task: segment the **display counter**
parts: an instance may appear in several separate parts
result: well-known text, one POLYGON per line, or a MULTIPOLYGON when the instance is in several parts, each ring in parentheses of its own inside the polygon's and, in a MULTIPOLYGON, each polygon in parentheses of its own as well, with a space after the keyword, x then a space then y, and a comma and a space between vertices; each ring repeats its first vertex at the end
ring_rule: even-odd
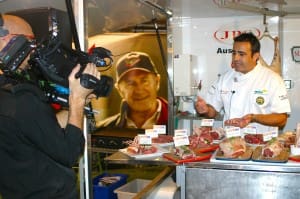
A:
POLYGON ((170 165, 176 165, 176 182, 180 189, 181 199, 208 198, 220 199, 229 198, 258 199, 287 198, 291 199, 295 198, 299 198, 300 192, 300 163, 291 161, 284 163, 265 163, 249 161, 225 161, 215 160, 214 156, 209 160, 198 162, 178 164, 160 157, 156 158, 142 159, 134 159, 120 152, 117 152, 105 158, 106 163, 123 164, 139 164, 170 165))
POLYGON ((162 157, 158 157, 141 159, 136 159, 132 158, 125 154, 121 152, 116 152, 109 156, 104 159, 107 164, 111 163, 116 164, 133 164, 133 165, 137 164, 141 164, 158 165, 164 165, 173 166, 177 165, 174 162, 167 160, 162 157))

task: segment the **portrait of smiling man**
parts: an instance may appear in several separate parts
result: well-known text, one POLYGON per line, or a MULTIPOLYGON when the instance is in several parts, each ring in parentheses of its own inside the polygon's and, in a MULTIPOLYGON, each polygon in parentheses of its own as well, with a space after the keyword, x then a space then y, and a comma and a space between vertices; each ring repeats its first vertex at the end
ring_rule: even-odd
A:
POLYGON ((116 64, 116 80, 115 87, 122 99, 120 107, 120 112, 112 116, 107 118, 103 121, 99 121, 96 125, 98 129, 105 128, 133 128, 146 129, 153 128, 153 124, 162 125, 167 125, 168 121, 168 102, 163 98, 158 96, 157 93, 160 88, 160 82, 161 78, 157 71, 156 67, 149 55, 142 52, 130 52, 121 57, 116 64))

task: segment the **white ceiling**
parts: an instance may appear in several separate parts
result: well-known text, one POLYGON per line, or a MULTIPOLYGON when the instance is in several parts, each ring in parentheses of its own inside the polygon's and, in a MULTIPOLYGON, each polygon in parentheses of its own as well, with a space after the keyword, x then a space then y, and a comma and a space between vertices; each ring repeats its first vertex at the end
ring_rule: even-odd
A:
MULTIPOLYGON (((88 9, 87 10, 87 16, 88 26, 93 29, 93 33, 110 32, 115 31, 140 24, 150 21, 154 18, 160 21, 166 21, 166 15, 158 9, 144 2, 149 2, 160 7, 165 7, 169 0, 157 0, 153 1, 141 0, 84 0, 85 5, 88 9)), ((3 13, 22 10, 27 9, 45 7, 49 7, 61 10, 66 11, 66 0, 0 0, 0 12, 3 13)))
MULTIPOLYGON (((173 17, 188 17, 195 18, 218 17, 236 16, 255 15, 264 15, 259 12, 248 11, 235 9, 224 8, 223 5, 229 3, 237 2, 238 5, 246 5, 247 9, 254 7, 254 10, 267 8, 271 10, 288 12, 285 17, 300 17, 300 0, 84 0, 88 8, 88 25, 96 30, 92 32, 96 33, 117 31, 121 29, 150 21, 154 18, 158 19, 161 22, 166 21, 167 15, 163 12, 170 9, 173 13, 173 17), (292 12, 298 12, 298 15, 290 14, 292 12), (151 6, 152 3, 155 6, 151 6)), ((3 13, 23 9, 42 7, 51 7, 66 11, 65 0, 0 0, 0 12, 3 13)))
MULTIPOLYGON (((201 17, 205 17, 231 15, 248 15, 254 13, 227 9, 225 8, 220 8, 220 5, 228 3, 236 2, 239 4, 254 6, 264 8, 262 7, 266 7, 270 9, 279 10, 278 5, 282 5, 282 10, 290 12, 300 12, 300 0, 87 0, 83 2, 87 2, 89 7, 97 7, 110 10, 114 7, 119 7, 126 10, 132 8, 132 11, 136 10, 135 6, 137 5, 140 7, 141 2, 152 2, 163 7, 167 7, 174 12, 174 15, 179 16, 201 17)), ((35 7, 51 7, 63 10, 66 10, 65 1, 63 0, 0 0, 0 12, 6 12, 35 7)), ((107 10, 100 10, 100 14, 105 11, 107 10)), ((122 11, 120 8, 120 13, 122 11)), ((150 7, 147 8, 151 9, 150 7)))
POLYGON ((286 12, 287 16, 295 16, 291 13, 297 13, 299 18, 300 12, 300 0, 170 0, 170 6, 174 13, 174 16, 179 16, 195 18, 216 17, 222 17, 234 15, 236 16, 255 15, 264 15, 259 12, 254 12, 252 8, 262 9, 266 8, 270 10, 286 12), (248 11, 244 10, 224 8, 225 4, 236 5, 243 5, 239 7, 245 7, 248 11))

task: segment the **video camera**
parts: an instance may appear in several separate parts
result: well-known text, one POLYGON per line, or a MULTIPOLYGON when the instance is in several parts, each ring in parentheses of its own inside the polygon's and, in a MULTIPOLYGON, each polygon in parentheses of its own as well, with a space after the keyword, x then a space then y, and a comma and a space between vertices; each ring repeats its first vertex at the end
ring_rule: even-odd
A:
POLYGON ((109 95, 111 91, 113 86, 113 82, 112 78, 108 76, 102 75, 100 80, 90 75, 82 73, 87 63, 92 62, 98 67, 108 67, 112 64, 111 52, 105 48, 99 47, 92 49, 90 54, 81 51, 70 49, 66 47, 59 41, 52 41, 50 40, 38 45, 32 54, 30 59, 28 63, 30 64, 32 68, 36 68, 40 70, 35 72, 41 72, 41 76, 45 77, 49 81, 57 84, 63 86, 68 87, 68 77, 72 70, 78 63, 82 65, 81 66, 80 72, 76 74, 76 78, 80 78, 81 85, 86 88, 95 90, 92 92, 98 97, 104 97, 109 95))
POLYGON ((87 63, 92 62, 98 67, 110 67, 112 63, 111 52, 105 48, 99 47, 92 49, 90 53, 88 53, 68 48, 59 41, 54 38, 37 44, 34 40, 29 40, 23 35, 18 35, 11 39, 4 49, 0 53, 0 68, 3 72, 5 74, 9 76, 14 77, 18 68, 27 56, 30 55, 28 63, 30 66, 29 72, 31 75, 28 80, 38 83, 39 87, 46 92, 47 96, 51 96, 51 101, 55 101, 60 98, 68 96, 68 77, 72 70, 78 63, 81 64, 81 68, 76 77, 80 78, 80 82, 82 86, 89 89, 93 89, 93 93, 98 97, 105 97, 109 95, 113 87, 113 79, 108 76, 102 75, 100 80, 90 75, 82 73, 87 63))

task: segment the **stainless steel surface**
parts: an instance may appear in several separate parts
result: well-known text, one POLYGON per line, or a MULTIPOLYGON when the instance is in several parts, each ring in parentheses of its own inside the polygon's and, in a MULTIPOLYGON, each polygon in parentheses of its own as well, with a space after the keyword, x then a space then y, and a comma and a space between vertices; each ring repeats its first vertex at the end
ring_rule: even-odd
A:
MULTIPOLYGON (((176 166, 176 182, 179 187, 181 187, 181 199, 185 198, 192 199, 200 198, 217 199, 237 198, 250 199, 254 198, 257 199, 288 198, 290 199, 299 198, 300 190, 300 164, 294 163, 288 167, 286 163, 271 165, 268 163, 259 163, 254 165, 246 162, 240 162, 238 161, 230 163, 215 162, 205 161, 184 164, 176 166)), ((135 160, 120 152, 117 152, 105 158, 106 163, 123 164, 146 164, 177 165, 162 158, 135 160)))
POLYGON ((176 167, 176 183, 179 188, 180 186, 180 198, 183 199, 185 198, 186 188, 186 172, 185 174, 186 169, 185 166, 181 165, 176 167))
POLYGON ((208 162, 202 162, 188 163, 184 165, 187 167, 199 168, 214 169, 234 170, 255 171, 262 171, 275 172, 300 173, 300 164, 299 162, 299 166, 296 164, 291 166, 287 166, 287 163, 282 163, 274 165, 272 165, 268 163, 261 163, 253 164, 245 162, 238 162, 238 161, 231 163, 214 163, 210 162, 206 161, 208 162))
MULTIPOLYGON (((204 160, 206 161, 188 163, 182 164, 184 166, 188 168, 215 169, 232 170, 255 171, 281 172, 292 173, 300 173, 300 163, 295 163, 287 166, 288 163, 279 163, 272 165, 268 163, 259 163, 253 164, 245 162, 240 161, 236 161, 231 163, 225 162, 212 162, 209 160, 204 160)), ((125 154, 121 152, 117 152, 109 156, 104 159, 107 163, 124 164, 146 164, 159 165, 159 164, 166 165, 177 165, 173 162, 168 160, 161 157, 145 159, 136 159, 132 158, 125 154)))
POLYGON ((225 199, 229 198, 234 199, 280 199, 278 198, 294 199, 299 198, 300 192, 300 186, 299 182, 300 178, 300 173, 273 172, 265 171, 229 170, 194 167, 188 167, 185 172, 186 176, 185 185, 185 198, 190 199, 200 198, 203 199, 225 199))
POLYGON ((173 166, 171 165, 176 165, 174 162, 167 160, 162 157, 137 159, 132 158, 125 154, 121 152, 117 152, 105 158, 106 163, 123 164, 139 164, 158 165, 168 165, 173 166))

